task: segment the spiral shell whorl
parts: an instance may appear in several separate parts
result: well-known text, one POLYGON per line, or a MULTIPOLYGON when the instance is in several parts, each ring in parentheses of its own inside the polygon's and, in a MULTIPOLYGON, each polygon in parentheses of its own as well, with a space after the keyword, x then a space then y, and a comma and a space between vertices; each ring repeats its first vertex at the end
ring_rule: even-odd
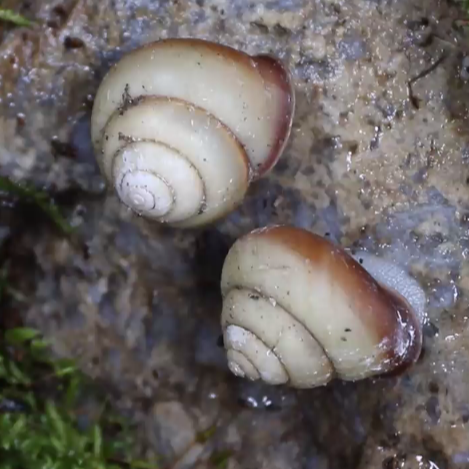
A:
POLYGON ((150 215, 160 218, 167 214, 171 209, 174 203, 174 194, 171 187, 160 176, 144 171, 138 171, 134 172, 130 170, 122 174, 116 181, 116 190, 121 200, 130 208, 140 214, 150 215))
POLYGON ((272 297, 266 298, 261 293, 248 289, 234 288, 225 295, 222 315, 222 325, 224 329, 224 343, 227 350, 228 365, 235 374, 253 379, 260 379, 272 385, 288 383, 298 388, 327 383, 332 378, 333 369, 325 353, 311 334, 297 319, 278 304, 272 297), (296 357, 308 357, 307 361, 296 357), (269 324, 265 328, 264 318, 269 324))
POLYGON ((152 141, 143 141, 127 144, 119 151, 115 155, 112 161, 112 171, 116 190, 122 202, 139 214, 164 221, 176 222, 184 220, 198 214, 205 202, 205 188, 200 174, 188 159, 172 148, 160 142, 152 141))

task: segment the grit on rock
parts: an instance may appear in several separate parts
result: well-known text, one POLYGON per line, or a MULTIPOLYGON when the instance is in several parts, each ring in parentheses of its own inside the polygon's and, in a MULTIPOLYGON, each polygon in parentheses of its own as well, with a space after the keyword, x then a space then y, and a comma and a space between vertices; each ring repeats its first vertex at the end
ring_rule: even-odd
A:
POLYGON ((461 469, 469 466, 469 338, 467 305, 469 297, 469 218, 468 73, 462 66, 469 40, 455 23, 464 16, 456 0, 274 0, 260 3, 243 0, 158 1, 142 0, 82 0, 10 2, 4 6, 23 4, 22 11, 42 23, 28 30, 3 26, 0 60, 1 111, 0 124, 0 173, 50 188, 77 230, 79 242, 68 241, 46 224, 32 230, 5 207, 0 211, 0 240, 14 235, 10 245, 17 269, 16 282, 29 301, 22 309, 25 319, 53 339, 57 353, 76 357, 88 373, 105 381, 116 392, 121 406, 142 423, 142 434, 172 468, 212 468, 217 455, 229 453, 228 469, 262 469, 461 469), (253 53, 274 53, 292 69, 298 105, 289 147, 272 174, 252 185, 243 206, 219 223, 205 230, 183 232, 158 227, 132 215, 104 185, 91 148, 89 125, 93 96, 105 72, 123 53, 146 41, 175 36, 211 39, 253 53), (405 266, 425 287, 429 300, 424 352, 418 364, 401 377, 354 383, 338 382, 324 388, 298 392, 235 379, 227 369, 224 351, 219 346, 221 301, 218 282, 224 257, 234 240, 251 229, 272 223, 290 223, 326 235, 343 246, 367 249, 405 266))

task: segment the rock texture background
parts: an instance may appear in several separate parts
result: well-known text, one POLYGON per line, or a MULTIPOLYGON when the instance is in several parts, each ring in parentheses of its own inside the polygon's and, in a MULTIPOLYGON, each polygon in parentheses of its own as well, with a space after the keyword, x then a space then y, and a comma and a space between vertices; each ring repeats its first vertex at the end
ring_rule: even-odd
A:
POLYGON ((38 23, 28 30, 1 26, 0 65, 0 173, 47 188, 78 231, 77 239, 69 241, 41 219, 8 207, 0 207, 0 241, 11 259, 14 283, 26 298, 10 305, 55 341, 56 352, 77 357, 86 371, 106 383, 121 405, 140 423, 142 435, 170 468, 214 468, 221 454, 228 455, 228 469, 461 469, 469 467, 469 341, 468 318, 469 272, 469 156, 468 135, 469 71, 463 66, 469 43, 465 32, 456 25, 464 17, 458 2, 441 0, 278 0, 255 2, 244 0, 110 0, 6 1, 1 6, 13 7, 38 23), (252 186, 243 206, 215 226, 195 232, 177 232, 149 224, 128 212, 105 187, 90 146, 89 121, 93 98, 103 74, 123 53, 147 41, 174 36, 212 39, 252 53, 271 52, 285 61, 293 72, 298 104, 291 140, 285 155, 271 175, 252 186), (219 347, 219 275, 225 254, 238 235, 270 223, 291 223, 327 236, 346 247, 365 248, 407 267, 423 285, 429 298, 424 353, 416 366, 402 377, 354 383, 335 383, 325 388, 299 392, 236 380, 227 370, 223 349, 219 347))

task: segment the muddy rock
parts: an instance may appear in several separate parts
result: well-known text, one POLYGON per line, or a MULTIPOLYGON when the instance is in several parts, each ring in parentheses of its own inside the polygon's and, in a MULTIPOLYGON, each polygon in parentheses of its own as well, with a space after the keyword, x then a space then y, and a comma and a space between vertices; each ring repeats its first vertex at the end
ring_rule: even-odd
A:
POLYGON ((213 468, 221 460, 228 468, 329 469, 464 469, 468 466, 469 430, 469 310, 469 165, 469 82, 467 76, 468 36, 457 23, 465 17, 458 2, 435 0, 282 0, 258 2, 243 0, 160 1, 138 0, 40 0, 5 3, 36 21, 32 29, 2 26, 0 52, 0 174, 29 182, 50 192, 77 232, 71 241, 38 217, 30 218, 10 207, 0 206, 0 226, 9 226, 8 254, 16 287, 28 301, 20 305, 26 321, 40 328, 54 343, 57 354, 75 357, 86 372, 106 382, 140 420, 149 445, 174 467, 213 468), (241 207, 207 229, 181 231, 155 225, 130 213, 103 182, 90 142, 90 116, 94 95, 105 72, 125 53, 145 42, 168 37, 197 37, 216 41, 253 53, 271 53, 282 59, 292 72, 298 105, 287 150, 271 174, 251 186, 241 207), (236 379, 229 371, 219 342, 221 301, 219 283, 224 258, 234 240, 249 230, 274 223, 286 223, 312 230, 350 249, 364 249, 400 264, 420 282, 428 297, 424 350, 419 362, 402 376, 354 383, 335 382, 325 388, 299 392, 236 379))
POLYGON ((155 441, 163 441, 162 451, 167 452, 172 456, 182 454, 194 443, 196 436, 195 428, 191 419, 179 402, 163 402, 155 405, 152 411, 153 423, 154 428, 150 431, 155 434, 155 441))

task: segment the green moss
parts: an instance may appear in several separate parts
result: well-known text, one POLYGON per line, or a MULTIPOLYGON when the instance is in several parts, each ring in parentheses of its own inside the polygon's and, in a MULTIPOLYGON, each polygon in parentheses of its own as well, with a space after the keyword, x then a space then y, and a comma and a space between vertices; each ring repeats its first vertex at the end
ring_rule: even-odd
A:
POLYGON ((17 26, 23 26, 27 27, 32 26, 33 22, 11 10, 7 9, 1 9, 0 7, 0 19, 1 21, 5 21, 13 24, 17 26))
POLYGON ((72 361, 52 359, 48 350, 48 345, 37 330, 26 328, 19 328, 2 331, 0 338, 0 469, 79 469, 157 468, 153 462, 141 461, 133 457, 134 442, 129 433, 130 427, 128 423, 113 413, 106 400, 87 377, 80 373, 72 361), (80 408, 83 404, 83 396, 95 398, 95 402, 104 402, 98 414, 83 424, 83 412, 80 408))
POLYGON ((3 198, 14 198, 21 202, 24 202, 33 204, 41 210, 55 225, 63 234, 70 235, 75 231, 73 229, 63 216, 58 208, 50 197, 44 192, 28 184, 24 183, 15 182, 6 177, 0 176, 0 200, 3 198))
POLYGON ((215 468, 220 469, 225 469, 228 465, 230 459, 233 453, 229 450, 224 450, 222 451, 213 453, 211 457, 210 458, 210 462, 215 468))

